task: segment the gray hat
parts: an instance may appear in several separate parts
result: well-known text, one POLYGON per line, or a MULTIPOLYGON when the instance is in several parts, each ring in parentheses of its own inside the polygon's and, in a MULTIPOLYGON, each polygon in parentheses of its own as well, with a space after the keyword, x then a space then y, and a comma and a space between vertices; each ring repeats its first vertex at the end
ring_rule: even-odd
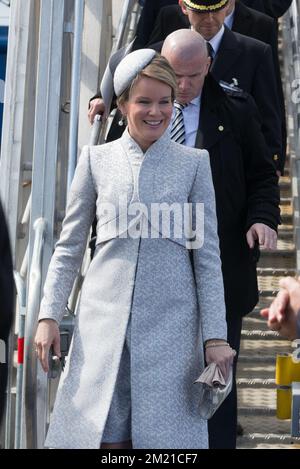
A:
POLYGON ((133 52, 127 55, 120 63, 117 67, 115 71, 114 78, 114 88, 116 96, 119 97, 130 85, 136 76, 152 61, 156 54, 156 51, 152 49, 141 49, 133 52))

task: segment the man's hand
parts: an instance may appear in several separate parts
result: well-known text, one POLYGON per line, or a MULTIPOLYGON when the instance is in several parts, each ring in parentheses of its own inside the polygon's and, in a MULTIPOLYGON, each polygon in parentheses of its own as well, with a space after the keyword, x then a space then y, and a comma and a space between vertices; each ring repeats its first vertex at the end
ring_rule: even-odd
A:
POLYGON ((256 239, 258 241, 261 249, 271 250, 275 250, 277 246, 277 232, 266 225, 261 223, 254 223, 248 231, 246 235, 247 240, 248 244, 251 249, 254 247, 256 239))
POLYGON ((105 111, 105 107, 104 102, 101 98, 95 98, 97 99, 93 99, 90 103, 90 107, 88 113, 88 118, 91 124, 92 126, 96 115, 98 114, 103 115, 105 111))
POLYGON ((299 322, 300 302, 300 282, 291 277, 286 277, 280 281, 280 286, 281 288, 276 297, 268 308, 261 310, 261 316, 268 320, 268 326, 271 330, 278 331, 281 336, 290 340, 293 340, 297 338, 297 319, 299 322))

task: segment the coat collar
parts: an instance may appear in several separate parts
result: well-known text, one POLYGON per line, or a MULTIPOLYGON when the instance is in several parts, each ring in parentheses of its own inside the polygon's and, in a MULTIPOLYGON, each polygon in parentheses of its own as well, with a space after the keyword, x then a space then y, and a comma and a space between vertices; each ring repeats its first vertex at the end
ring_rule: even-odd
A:
POLYGON ((248 32, 251 31, 252 27, 253 19, 253 15, 251 14, 251 10, 243 4, 239 2, 236 2, 235 9, 234 19, 233 23, 232 30, 248 36, 248 32))
POLYGON ((131 154, 139 155, 144 157, 144 161, 150 157, 156 160, 160 158, 163 154, 163 152, 169 145, 170 137, 168 128, 161 137, 150 146, 145 153, 142 150, 136 141, 130 135, 127 127, 124 132, 121 138, 120 137, 120 142, 126 154, 130 155, 131 154))

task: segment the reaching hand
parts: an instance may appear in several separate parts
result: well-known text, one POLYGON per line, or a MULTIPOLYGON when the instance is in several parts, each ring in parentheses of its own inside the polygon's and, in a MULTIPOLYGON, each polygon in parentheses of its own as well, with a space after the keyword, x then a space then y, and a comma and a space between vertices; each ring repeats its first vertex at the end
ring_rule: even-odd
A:
POLYGON ((104 102, 101 98, 95 98, 97 99, 93 99, 90 103, 90 107, 88 113, 88 118, 91 124, 92 125, 97 114, 103 115, 105 111, 105 107, 104 102))
POLYGON ((246 235, 247 240, 248 244, 251 249, 254 247, 256 239, 258 241, 261 249, 271 250, 275 250, 277 246, 277 232, 266 225, 261 223, 254 223, 248 231, 246 235))
POLYGON ((297 323, 299 321, 300 309, 300 282, 291 277, 286 277, 280 281, 280 286, 281 288, 276 297, 268 308, 261 310, 261 315, 268 320, 268 326, 271 330, 278 331, 281 336, 290 340, 296 339, 298 334, 297 323))

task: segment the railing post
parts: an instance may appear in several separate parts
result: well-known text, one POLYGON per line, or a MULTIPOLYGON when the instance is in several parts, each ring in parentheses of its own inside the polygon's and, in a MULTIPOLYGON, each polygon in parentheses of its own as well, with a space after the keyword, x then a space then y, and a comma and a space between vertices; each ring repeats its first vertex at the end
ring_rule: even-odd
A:
POLYGON ((33 340, 37 323, 38 310, 42 294, 42 290, 49 263, 53 252, 55 217, 57 166, 59 145, 61 106, 62 73, 63 63, 64 25, 66 0, 41 0, 39 48, 38 59, 36 110, 33 159, 31 216, 30 225, 28 264, 29 268, 29 281, 27 286, 28 296, 28 303, 26 313, 25 346, 25 358, 24 363, 25 375, 24 379, 26 448, 43 448, 48 418, 48 394, 47 377, 37 362, 33 349, 33 340), (43 255, 38 260, 40 271, 40 279, 36 280, 36 242, 42 243, 41 232, 44 236, 43 255), (41 219, 45 221, 36 222, 41 219))

